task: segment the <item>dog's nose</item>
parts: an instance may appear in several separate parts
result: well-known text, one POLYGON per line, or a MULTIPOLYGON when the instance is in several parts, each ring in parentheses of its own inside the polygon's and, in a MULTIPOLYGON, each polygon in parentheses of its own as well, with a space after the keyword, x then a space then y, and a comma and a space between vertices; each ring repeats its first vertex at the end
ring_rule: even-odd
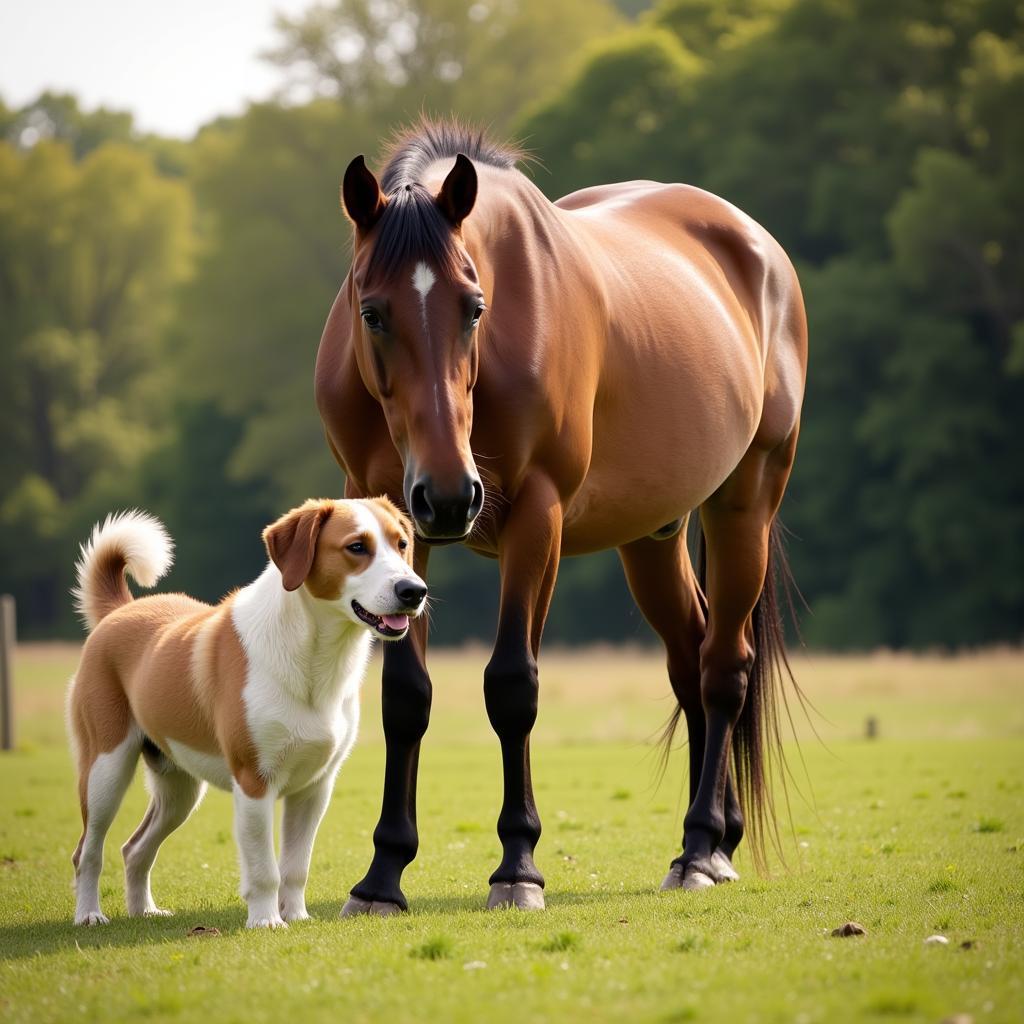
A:
POLYGON ((394 590, 397 597, 404 607, 416 607, 423 601, 427 594, 427 586, 418 580, 402 579, 395 584, 394 590))

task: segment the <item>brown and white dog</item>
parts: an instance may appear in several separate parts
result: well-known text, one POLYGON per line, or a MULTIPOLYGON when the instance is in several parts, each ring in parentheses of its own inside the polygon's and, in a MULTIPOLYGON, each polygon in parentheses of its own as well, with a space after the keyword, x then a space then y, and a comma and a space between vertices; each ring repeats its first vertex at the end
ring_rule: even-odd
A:
POLYGON ((142 754, 151 800, 142 823, 124 846, 127 911, 131 916, 163 914, 151 896, 150 875, 160 844, 191 815, 209 783, 233 792, 235 830, 249 927, 277 927, 307 917, 304 893, 315 834, 329 802, 337 770, 354 743, 359 719, 359 690, 374 636, 401 639, 424 606, 427 588, 411 567, 413 535, 409 522, 385 497, 368 500, 310 500, 263 531, 270 562, 257 580, 212 606, 178 593, 132 599, 124 574, 151 587, 170 568, 173 544, 157 519, 137 511, 111 517, 96 527, 77 564, 76 602, 90 630, 68 697, 68 728, 78 765, 83 832, 75 853, 77 925, 107 923, 99 905, 99 882, 105 837, 142 754), (284 797, 280 864, 274 855, 273 816, 276 797, 284 797))

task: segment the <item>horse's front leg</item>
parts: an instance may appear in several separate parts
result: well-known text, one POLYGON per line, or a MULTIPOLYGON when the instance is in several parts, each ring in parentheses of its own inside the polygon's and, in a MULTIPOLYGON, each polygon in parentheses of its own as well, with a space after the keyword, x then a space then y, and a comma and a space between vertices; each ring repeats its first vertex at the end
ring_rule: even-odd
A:
POLYGON ((542 632, 556 580, 561 539, 562 509, 555 486, 545 476, 533 475, 524 483, 509 513, 499 539, 499 561, 501 573, 501 599, 495 648, 484 674, 484 693, 488 716, 501 744, 504 783, 503 802, 496 828, 503 847, 502 862, 490 878, 489 908, 513 906, 523 909, 544 909, 543 877, 534 863, 533 852, 542 830, 534 798, 531 777, 529 739, 537 715, 538 695, 537 660, 542 632))
MULTIPOLYGON (((354 887, 342 911, 342 917, 370 913, 386 915, 409 909, 400 885, 403 870, 415 857, 418 847, 416 812, 416 787, 420 742, 428 726, 432 694, 431 681, 426 667, 427 617, 423 615, 412 622, 409 635, 404 640, 384 643, 382 679, 382 714, 386 748, 386 764, 381 814, 373 836, 375 851, 370 867, 364 878, 354 887)), ((425 579, 428 548, 417 546, 414 569, 420 577, 425 579)))

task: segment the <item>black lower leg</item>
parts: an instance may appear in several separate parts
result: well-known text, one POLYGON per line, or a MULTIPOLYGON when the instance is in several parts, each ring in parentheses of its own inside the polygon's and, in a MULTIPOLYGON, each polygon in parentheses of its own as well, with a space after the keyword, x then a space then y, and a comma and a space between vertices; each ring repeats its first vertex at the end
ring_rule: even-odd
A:
POLYGON ((744 835, 744 819, 734 780, 730 771, 726 786, 724 807, 725 825, 724 835, 719 848, 731 859, 744 835))
POLYGON ((529 737, 537 716, 538 682, 536 662, 526 650, 524 638, 523 650, 514 653, 497 650, 485 670, 484 683, 485 700, 488 716, 501 744, 504 783, 502 808, 498 820, 497 828, 503 851, 501 863, 489 880, 490 884, 528 882, 543 886, 544 880, 534 862, 533 853, 541 833, 541 825, 532 790, 529 737))
POLYGON ((416 817, 416 786, 420 742, 428 724, 431 699, 431 685, 429 677, 411 638, 385 646, 382 682, 382 712, 387 754, 381 815, 373 835, 375 851, 368 873, 351 891, 353 896, 367 901, 390 902, 407 910, 407 903, 400 886, 403 871, 416 855, 418 844, 416 817))
POLYGON ((728 787, 732 731, 742 708, 747 686, 748 665, 744 664, 727 671, 706 670, 702 677, 702 690, 706 722, 705 750, 697 792, 684 820, 684 852, 681 860, 684 866, 711 875, 710 857, 726 838, 726 795, 728 787))

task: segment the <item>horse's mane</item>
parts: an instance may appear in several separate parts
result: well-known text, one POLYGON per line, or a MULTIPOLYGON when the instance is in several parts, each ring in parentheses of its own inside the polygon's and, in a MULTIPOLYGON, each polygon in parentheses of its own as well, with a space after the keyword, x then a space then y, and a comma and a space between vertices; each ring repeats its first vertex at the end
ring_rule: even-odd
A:
POLYGON ((512 170, 525 155, 514 146, 494 142, 481 130, 454 120, 436 120, 425 118, 395 133, 386 148, 381 187, 388 202, 375 228, 373 246, 367 266, 367 279, 388 279, 412 262, 433 262, 443 273, 452 274, 458 269, 459 256, 451 226, 420 179, 430 164, 462 153, 475 162, 512 170))
POLYGON ((381 186, 385 194, 389 195, 408 184, 418 184, 425 169, 433 162, 463 154, 472 161, 510 170, 524 157, 524 153, 513 145, 498 143, 488 138, 484 130, 453 119, 434 120, 424 117, 414 124, 398 130, 387 144, 384 155, 386 161, 381 180, 381 186))

